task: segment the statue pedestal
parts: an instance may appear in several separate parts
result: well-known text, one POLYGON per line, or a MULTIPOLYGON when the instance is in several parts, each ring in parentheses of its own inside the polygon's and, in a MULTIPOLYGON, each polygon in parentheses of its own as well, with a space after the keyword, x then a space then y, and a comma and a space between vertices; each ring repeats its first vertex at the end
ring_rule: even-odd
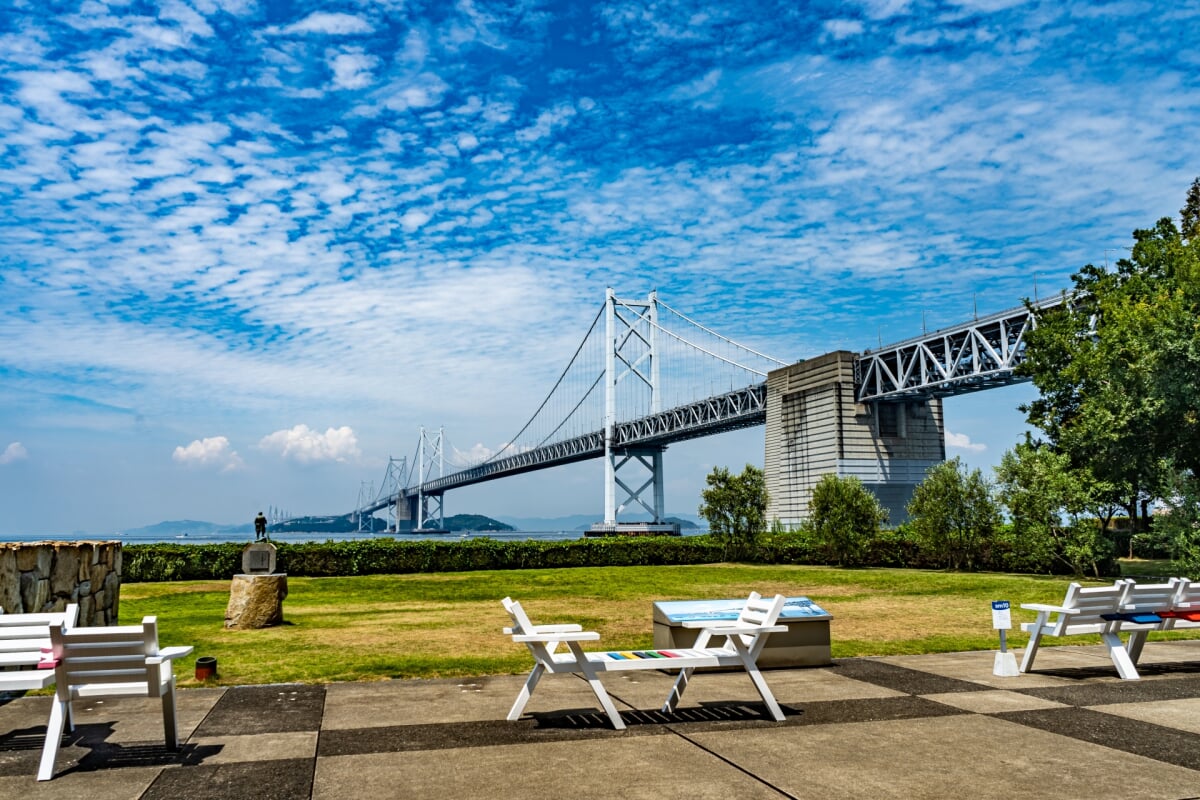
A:
POLYGON ((225 629, 255 629, 273 626, 283 623, 282 604, 287 595, 287 574, 235 574, 232 580, 229 601, 225 615, 225 629))

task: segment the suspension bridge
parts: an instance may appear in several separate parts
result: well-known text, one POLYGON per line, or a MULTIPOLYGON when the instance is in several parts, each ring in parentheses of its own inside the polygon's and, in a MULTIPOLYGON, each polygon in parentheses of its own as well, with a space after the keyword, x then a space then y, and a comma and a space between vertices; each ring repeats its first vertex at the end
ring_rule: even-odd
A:
POLYGON ((463 463, 459 451, 453 449, 448 473, 446 433, 420 430, 414 456, 391 460, 379 490, 363 486, 355 512, 362 528, 374 513, 386 510, 392 531, 440 525, 447 491, 491 480, 597 458, 604 458, 604 519, 592 530, 612 533, 630 524, 617 518, 623 511, 652 521, 636 523, 641 530, 668 530, 663 520, 663 450, 672 443, 758 425, 767 424, 766 471, 775 517, 788 524, 803 517, 815 477, 829 472, 858 475, 895 512, 896 500, 888 497, 889 485, 902 497, 928 468, 945 457, 940 401, 945 397, 1019 382, 1014 370, 1024 354, 1024 333, 1036 324, 1036 312, 1064 301, 1058 297, 974 320, 863 353, 839 352, 793 364, 755 350, 714 331, 663 302, 654 291, 643 299, 621 299, 610 289, 567 365, 530 418, 502 448, 472 463, 463 463))

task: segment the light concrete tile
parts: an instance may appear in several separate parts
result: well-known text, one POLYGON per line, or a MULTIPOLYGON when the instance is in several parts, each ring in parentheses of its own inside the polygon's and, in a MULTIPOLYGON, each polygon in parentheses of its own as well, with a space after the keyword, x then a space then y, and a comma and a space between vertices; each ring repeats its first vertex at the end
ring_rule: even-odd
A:
POLYGON ((136 800, 145 792, 161 772, 161 767, 124 767, 120 769, 72 772, 60 764, 60 770, 52 780, 43 782, 36 781, 36 764, 27 777, 0 777, 0 797, 28 800, 62 800, 66 798, 85 798, 89 800, 136 800))
POLYGON ((971 712, 991 714, 1013 711, 1024 711, 1067 707, 1063 704, 1015 692, 1000 690, 984 690, 975 692, 963 692, 921 695, 925 699, 930 700, 971 712))
POLYGON ((208 765, 255 761, 312 758, 316 755, 318 732, 314 731, 282 732, 254 735, 211 737, 197 737, 189 740, 188 744, 204 755, 199 763, 208 765))
MULTIPOLYGON (((127 697, 110 697, 81 700, 74 703, 76 726, 109 726, 112 732, 104 738, 110 743, 141 742, 163 742, 164 736, 161 700, 153 698, 127 697)), ((186 741, 223 694, 225 689, 200 689, 176 692, 177 728, 181 742, 186 741)))
POLYGON ((339 800, 348 796, 361 800, 391 800, 400 797, 410 800, 504 800, 535 797, 618 798, 625 800, 659 800, 682 797, 691 800, 777 800, 779 793, 675 736, 631 736, 618 738, 404 753, 318 758, 312 800, 339 800))
MULTIPOLYGON (((1049 646, 1042 644, 1034 663, 1034 671, 1009 677, 995 676, 993 672, 996 651, 977 651, 910 656, 894 656, 877 659, 884 662, 914 670, 1001 689, 1012 690, 1067 685, 1077 685, 1083 680, 1104 681, 1118 676, 1105 648, 1097 646, 1049 646), (1102 672, 1095 677, 1085 678, 1045 674, 1048 670, 1098 669, 1102 672), (1112 668, 1111 676, 1103 673, 1106 668, 1112 668)), ((1018 648, 1014 653, 1019 665, 1024 652, 1018 648)))
MULTIPOLYGON (((488 677, 446 680, 409 680, 329 685, 326 691, 322 729, 346 729, 449 722, 504 720, 525 681, 525 676, 492 676, 488 677)), ((597 704, 586 684, 571 675, 555 676, 543 676, 529 709, 554 709, 559 701, 573 703, 570 707, 591 708, 597 704), (551 698, 564 692, 567 696, 561 700, 551 698)))
POLYGON ((969 797, 975 800, 1127 800, 1132 797, 1165 798, 1193 796, 1200 785, 1199 772, 985 716, 957 715, 937 718, 773 729, 768 741, 752 730, 693 734, 696 742, 794 796, 837 800, 869 797, 914 800, 943 800, 948 797, 969 797))
POLYGON ((1197 734, 1200 734, 1200 697, 1140 703, 1131 703, 1094 706, 1088 706, 1092 710, 1197 734))

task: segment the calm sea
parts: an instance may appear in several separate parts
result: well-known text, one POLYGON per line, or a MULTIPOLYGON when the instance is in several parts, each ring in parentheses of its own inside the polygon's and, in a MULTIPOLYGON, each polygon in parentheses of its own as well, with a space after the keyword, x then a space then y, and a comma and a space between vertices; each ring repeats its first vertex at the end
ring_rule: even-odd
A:
MULTIPOLYGON (((457 532, 424 534, 376 534, 353 532, 340 533, 320 532, 301 532, 271 533, 270 541, 287 543, 361 540, 365 539, 394 538, 401 540, 425 540, 456 541, 465 539, 484 538, 506 541, 533 539, 538 540, 570 540, 583 538, 583 531, 504 531, 500 532, 457 532)), ((203 544, 226 542, 250 542, 254 540, 253 534, 215 533, 190 533, 175 535, 144 535, 130 534, 110 535, 90 534, 0 535, 0 542, 107 540, 118 540, 132 544, 160 543, 203 544)))

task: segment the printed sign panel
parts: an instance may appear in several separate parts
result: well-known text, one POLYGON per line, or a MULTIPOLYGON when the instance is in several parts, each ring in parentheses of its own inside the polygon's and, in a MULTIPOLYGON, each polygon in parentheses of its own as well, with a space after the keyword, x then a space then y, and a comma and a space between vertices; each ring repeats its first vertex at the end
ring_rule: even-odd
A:
POLYGON ((1001 630, 1012 629, 1011 618, 1010 601, 991 601, 992 612, 993 628, 1001 630))
MULTIPOLYGON (((713 600, 671 601, 655 602, 655 608, 669 623, 681 623, 687 621, 722 620, 736 620, 745 603, 745 598, 739 599, 713 600)), ((806 597, 786 598, 784 607, 780 615, 780 619, 810 619, 831 618, 829 614, 806 597)))

